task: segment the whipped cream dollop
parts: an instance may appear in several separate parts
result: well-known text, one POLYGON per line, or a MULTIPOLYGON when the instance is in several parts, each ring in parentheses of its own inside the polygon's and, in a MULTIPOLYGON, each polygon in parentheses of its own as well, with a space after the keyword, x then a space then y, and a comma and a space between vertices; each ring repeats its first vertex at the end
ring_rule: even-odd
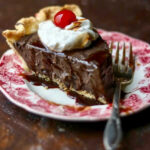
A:
POLYGON ((58 27, 50 20, 42 22, 39 25, 38 31, 38 35, 42 43, 49 48, 49 49, 57 52, 70 51, 72 50, 85 48, 91 45, 91 43, 99 37, 99 35, 92 25, 91 21, 82 17, 77 17, 77 21, 73 22, 65 27, 64 29, 58 27))

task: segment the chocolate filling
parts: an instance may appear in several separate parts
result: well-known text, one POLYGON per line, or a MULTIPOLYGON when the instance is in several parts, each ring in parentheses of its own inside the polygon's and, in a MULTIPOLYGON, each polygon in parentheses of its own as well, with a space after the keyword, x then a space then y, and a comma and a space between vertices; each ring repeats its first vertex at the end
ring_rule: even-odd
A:
POLYGON ((80 96, 84 94, 84 97, 88 97, 86 101, 84 98, 84 103, 88 102, 93 100, 93 104, 98 104, 100 99, 103 99, 103 101, 108 102, 112 101, 112 97, 114 89, 114 80, 111 55, 109 52, 108 47, 105 41, 100 37, 89 47, 81 50, 65 51, 66 52, 59 53, 52 51, 47 47, 42 44, 36 32, 35 34, 25 36, 15 43, 14 42, 14 46, 19 53, 25 61, 30 69, 44 77, 48 77, 51 81, 58 81, 57 84, 63 84, 64 89, 68 91, 72 91, 80 96), (89 94, 95 97, 89 97, 88 93, 89 94))

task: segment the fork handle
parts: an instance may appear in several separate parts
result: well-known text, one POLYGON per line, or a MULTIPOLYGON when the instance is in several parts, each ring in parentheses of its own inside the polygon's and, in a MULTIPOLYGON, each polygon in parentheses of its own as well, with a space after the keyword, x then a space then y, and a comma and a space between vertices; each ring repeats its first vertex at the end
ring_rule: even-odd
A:
POLYGON ((104 132, 104 136, 103 140, 104 144, 106 150, 116 150, 122 138, 122 132, 121 121, 119 115, 119 106, 120 96, 121 86, 120 82, 117 82, 116 84, 113 100, 113 108, 111 116, 106 125, 104 132))

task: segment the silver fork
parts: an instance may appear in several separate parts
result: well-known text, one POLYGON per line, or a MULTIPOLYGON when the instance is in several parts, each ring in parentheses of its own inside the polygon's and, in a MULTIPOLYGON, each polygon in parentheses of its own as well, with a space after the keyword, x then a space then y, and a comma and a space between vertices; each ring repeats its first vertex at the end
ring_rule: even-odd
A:
MULTIPOLYGON (((113 150, 117 149, 119 145, 122 138, 122 130, 120 117, 119 112, 119 103, 120 99, 121 85, 128 84, 132 81, 135 65, 134 56, 133 58, 132 46, 130 42, 129 51, 129 57, 127 61, 126 58, 126 48, 125 43, 123 44, 122 53, 123 53, 122 56, 121 61, 119 61, 120 57, 119 56, 119 41, 117 44, 116 54, 114 59, 113 60, 113 67, 115 78, 116 85, 115 88, 113 99, 113 104, 112 113, 110 118, 107 123, 104 131, 104 135, 103 139, 104 145, 106 150, 113 150)), ((113 48, 113 42, 111 42, 110 47, 110 51, 112 54, 113 48)))

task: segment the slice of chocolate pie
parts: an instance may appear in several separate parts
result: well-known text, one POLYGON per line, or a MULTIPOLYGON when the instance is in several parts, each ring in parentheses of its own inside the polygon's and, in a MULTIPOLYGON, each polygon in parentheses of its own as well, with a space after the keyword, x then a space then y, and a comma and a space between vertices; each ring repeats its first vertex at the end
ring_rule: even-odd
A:
POLYGON ((18 21, 15 26, 16 30, 7 30, 3 32, 3 34, 11 48, 13 48, 20 57, 24 63, 24 67, 27 71, 32 70, 39 78, 43 78, 47 83, 52 82, 56 83, 62 90, 66 91, 78 96, 80 100, 86 104, 97 104, 110 102, 112 100, 114 79, 112 65, 112 59, 107 45, 105 41, 101 38, 88 19, 81 17, 81 11, 78 6, 74 5, 66 5, 62 7, 60 6, 47 7, 39 11, 34 17, 24 18, 18 21))

